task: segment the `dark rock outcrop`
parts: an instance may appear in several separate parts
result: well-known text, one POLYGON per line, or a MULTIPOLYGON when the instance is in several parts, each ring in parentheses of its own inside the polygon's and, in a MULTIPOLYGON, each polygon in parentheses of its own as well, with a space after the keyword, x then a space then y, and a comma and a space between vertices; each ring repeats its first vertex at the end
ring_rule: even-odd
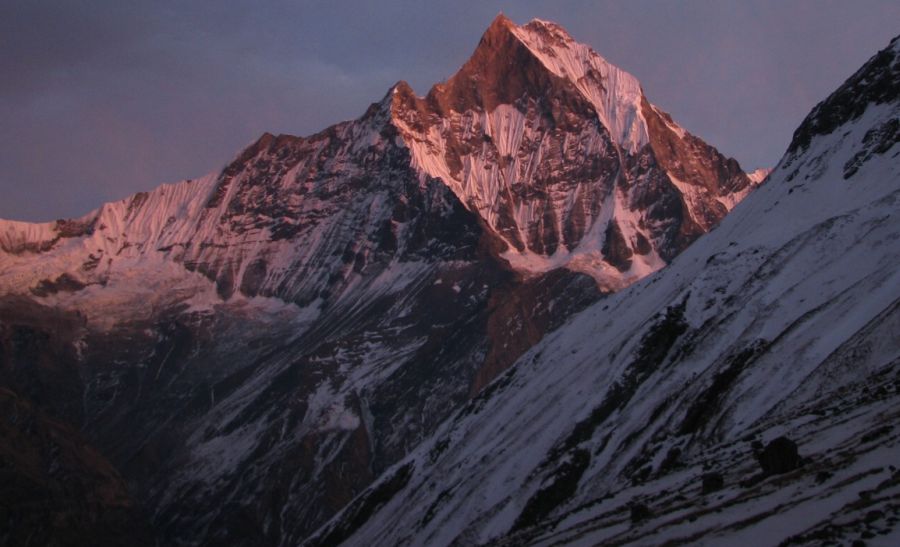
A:
POLYGON ((774 475, 787 473, 796 469, 802 465, 802 458, 799 456, 797 444, 786 437, 782 436, 771 441, 755 454, 764 475, 774 475))
POLYGON ((706 473, 702 476, 701 492, 705 494, 711 493, 723 489, 725 484, 723 474, 716 472, 712 472, 706 473))

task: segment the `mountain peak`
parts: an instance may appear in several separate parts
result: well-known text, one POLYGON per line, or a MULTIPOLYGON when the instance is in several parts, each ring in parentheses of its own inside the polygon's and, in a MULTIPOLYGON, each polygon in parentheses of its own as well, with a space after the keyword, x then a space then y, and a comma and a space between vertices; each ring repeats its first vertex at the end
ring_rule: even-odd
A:
MULTIPOLYGON (((405 81, 398 81, 357 120, 340 123, 308 137, 265 134, 236 157, 217 178, 185 188, 184 199, 206 211, 198 218, 169 212, 170 199, 161 191, 148 199, 159 211, 147 206, 146 225, 141 227, 145 248, 225 249, 230 245, 214 224, 229 225, 235 238, 255 233, 276 242, 303 236, 318 219, 317 203, 330 204, 350 188, 362 190, 375 180, 367 173, 383 173, 386 167, 406 176, 416 176, 420 186, 429 179, 442 181, 468 211, 476 212, 507 250, 499 251, 515 270, 538 273, 565 266, 594 276, 604 288, 617 289, 661 267, 702 232, 707 231, 759 181, 743 175, 738 164, 678 127, 671 117, 648 103, 636 78, 612 65, 554 23, 535 19, 520 27, 501 14, 493 20, 467 63, 453 76, 420 98, 405 81), (196 226, 211 247, 190 247, 189 236, 196 226), (281 176, 296 169, 308 176, 283 182, 281 176), (183 219, 183 231, 172 230, 168 218, 183 219), (279 193, 292 187, 288 197, 279 193)), ((236 286, 253 295, 264 277, 251 272, 246 283, 232 280, 248 270, 217 262, 206 273, 230 293, 236 286)), ((27 230, 14 226, 2 248, 41 249, 49 230, 27 230)), ((142 195, 116 205, 130 224, 147 198, 142 195)), ((179 249, 178 259, 193 265, 207 256, 191 255, 179 249)), ((226 259, 236 265, 245 259, 242 249, 226 259)), ((120 246, 108 248, 111 256, 119 256, 120 246)), ((378 237, 389 242, 390 226, 378 237)), ((132 225, 127 232, 134 238, 138 232, 132 225)))
POLYGON ((490 24, 486 32, 490 32, 492 29, 497 29, 510 28, 515 27, 515 23, 513 22, 501 11, 495 17, 490 24))
POLYGON ((514 37, 514 32, 517 27, 515 23, 508 18, 501 12, 495 17, 482 35, 473 57, 481 50, 498 51, 503 44, 508 44, 509 38, 514 37))
POLYGON ((433 87, 425 98, 418 98, 408 87, 396 86, 391 101, 392 122, 410 149, 414 167, 427 176, 444 181, 470 210, 476 211, 511 249, 504 257, 517 269, 540 272, 565 265, 594 276, 603 286, 618 287, 658 268, 697 236, 706 231, 751 189, 751 184, 738 165, 682 129, 667 115, 647 102, 637 78, 609 63, 588 46, 575 41, 560 25, 536 19, 520 27, 501 14, 490 24, 470 58, 450 79, 433 87), (657 175, 649 177, 634 166, 647 164, 657 175))
POLYGON ((575 42, 574 38, 560 25, 553 22, 535 18, 524 25, 518 25, 501 12, 494 19, 488 27, 482 37, 482 42, 492 43, 492 39, 502 35, 510 34, 525 45, 546 50, 552 46, 565 47, 570 43, 575 42))
POLYGON ((549 38, 556 41, 557 45, 563 46, 570 42, 575 42, 574 38, 570 35, 566 29, 560 25, 554 22, 535 18, 520 29, 534 34, 543 35, 544 39, 549 38))
POLYGON ((900 36, 893 39, 887 47, 880 51, 861 67, 836 90, 812 110, 795 132, 788 150, 787 162, 808 148, 814 137, 827 135, 851 121, 859 118, 871 104, 880 104, 894 102, 900 92, 900 36))
MULTIPOLYGON (((503 77, 496 83, 501 89, 505 104, 512 104, 521 94, 516 76, 523 74, 529 77, 529 86, 538 86, 537 92, 566 88, 591 105, 602 124, 608 128, 615 142, 633 154, 648 142, 645 122, 642 118, 641 107, 643 93, 640 83, 634 76, 610 63, 588 46, 577 41, 559 24, 536 18, 520 27, 504 16, 498 16, 489 27, 469 61, 451 80, 470 79, 473 72, 480 80, 491 73, 503 77), (518 74, 508 75, 504 74, 513 64, 518 74)), ((485 88, 483 82, 476 82, 477 87, 485 88)), ((456 88, 472 88, 471 83, 456 88)))
POLYGON ((429 100, 441 112, 462 112, 474 107, 490 111, 503 104, 513 104, 529 91, 533 94, 544 94, 556 86, 552 81, 553 76, 533 53, 523 40, 523 30, 500 13, 483 34, 475 50, 459 71, 443 83, 433 87, 429 94, 429 100))
POLYGON ((492 22, 482 36, 476 49, 460 70, 445 82, 434 87, 428 95, 441 111, 462 112, 474 105, 489 111, 502 104, 515 104, 526 95, 547 97, 564 95, 576 103, 583 103, 596 111, 596 116, 613 134, 615 140, 633 153, 648 142, 640 118, 641 87, 636 78, 611 64, 586 45, 579 43, 560 25, 535 18, 523 26, 517 25, 501 13, 492 22))

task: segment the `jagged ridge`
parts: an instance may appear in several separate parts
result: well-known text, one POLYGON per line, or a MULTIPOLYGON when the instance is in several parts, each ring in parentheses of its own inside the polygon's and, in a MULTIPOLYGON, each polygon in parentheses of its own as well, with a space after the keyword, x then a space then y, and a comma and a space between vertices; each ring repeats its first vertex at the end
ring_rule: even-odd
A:
MULTIPOLYGON (((373 207, 370 218, 355 224, 365 205, 354 202, 352 215, 342 203, 355 193, 393 189, 392 200, 419 195, 405 168, 412 166, 422 189, 440 179, 471 210, 477 212, 508 247, 503 256, 522 272, 540 272, 562 266, 592 274, 604 290, 616 290, 656 270, 710 228, 757 183, 745 176, 738 165, 682 129, 644 97, 638 81, 572 38, 557 25, 536 20, 520 28, 501 15, 491 24, 471 58, 458 73, 420 98, 402 81, 359 120, 340 124, 308 138, 266 135, 245 150, 220 174, 142 194, 104 207, 80 220, 41 225, 0 222, 0 249, 11 255, 49 251, 67 238, 89 236, 80 260, 115 262, 116 257, 159 253, 215 280, 223 297, 239 289, 247 295, 264 294, 299 302, 309 301, 315 292, 330 290, 322 275, 332 276, 336 267, 317 247, 330 238, 358 241, 361 233, 380 230, 387 238, 397 238, 385 207, 373 207), (372 186, 375 172, 387 174, 372 186), (309 245, 290 245, 302 239, 309 245)), ((25 272, 6 287, 21 286, 27 274, 32 286, 52 275, 46 270, 43 278, 25 272)), ((345 249, 364 261, 372 249, 345 249)), ((96 283, 100 277, 86 276, 82 284, 96 283)))

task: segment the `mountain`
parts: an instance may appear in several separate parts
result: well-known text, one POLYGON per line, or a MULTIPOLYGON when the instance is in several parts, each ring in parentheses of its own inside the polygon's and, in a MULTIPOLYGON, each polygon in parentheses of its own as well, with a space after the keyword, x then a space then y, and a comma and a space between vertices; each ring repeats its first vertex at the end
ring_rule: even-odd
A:
POLYGON ((619 545, 623 544, 784 545, 860 544, 895 545, 900 539, 900 472, 897 468, 900 439, 900 215, 900 39, 896 38, 810 113, 795 133, 790 147, 765 184, 663 270, 590 306, 537 344, 417 448, 389 470, 312 538, 311 545, 619 545))
POLYGON ((153 190, 107 205, 81 219, 38 225, 5 221, 0 228, 0 248, 9 256, 39 253, 54 264, 27 278, 4 276, 3 288, 10 292, 41 281, 40 276, 62 271, 84 283, 100 282, 121 255, 177 262, 214 280, 224 299, 236 291, 249 296, 265 295, 300 304, 311 302, 319 292, 341 292, 326 280, 344 267, 337 258, 327 258, 368 234, 385 240, 350 251, 364 264, 370 252, 391 252, 410 207, 393 202, 447 186, 468 210, 477 214, 496 238, 500 256, 520 272, 539 273, 562 266, 593 275, 603 289, 617 289, 657 269, 721 219, 759 181, 744 174, 739 165, 678 126, 669 115, 647 102, 637 80, 573 39, 557 25, 536 20, 520 28, 500 14, 490 26, 470 60, 455 75, 420 98, 402 81, 358 120, 339 124, 309 138, 264 135, 218 174, 153 190), (77 271, 88 260, 102 267, 77 271), (82 245, 62 245, 73 238, 82 245), (63 254, 73 263, 59 264, 63 254))
MULTIPOLYGON (((551 23, 535 21, 520 27, 501 16, 492 23, 469 61, 454 76, 419 98, 401 81, 357 120, 340 123, 310 137, 263 135, 218 172, 106 204, 82 218, 39 224, 0 220, 0 388, 42 420, 60 423, 69 441, 51 446, 32 438, 34 454, 64 452, 73 474, 93 488, 122 494, 87 503, 86 520, 109 501, 121 512, 116 529, 128 529, 137 510, 164 545, 293 545, 305 539, 467 404, 521 355, 576 312, 664 266, 716 223, 761 180, 683 129, 645 98, 638 82, 551 23)), ((31 472, 26 463, 0 456, 14 477, 31 472)))
POLYGON ((678 126, 670 116, 648 102, 636 78, 612 65, 589 48, 574 41, 560 26, 537 19, 520 28, 501 15, 490 26, 470 60, 454 76, 419 99, 402 83, 395 90, 400 107, 396 111, 399 131, 410 147, 414 164, 446 183, 470 210, 477 211, 508 247, 504 256, 514 267, 529 271, 543 271, 562 266, 593 275, 604 289, 617 289, 661 267, 702 233, 712 228, 754 185, 736 163, 678 126))

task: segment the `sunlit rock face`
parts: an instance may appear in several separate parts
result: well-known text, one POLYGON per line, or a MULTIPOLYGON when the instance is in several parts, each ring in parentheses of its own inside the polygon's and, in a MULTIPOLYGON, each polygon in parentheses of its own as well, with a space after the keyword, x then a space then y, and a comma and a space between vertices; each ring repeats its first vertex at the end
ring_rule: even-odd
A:
POLYGON ((638 81, 571 37, 556 24, 535 20, 521 28, 500 15, 486 32, 472 57, 456 74, 420 99, 404 82, 395 86, 394 121, 411 152, 415 168, 445 182, 468 208, 477 212, 508 246, 503 256, 520 270, 538 272, 562 266, 591 274, 604 289, 616 290, 661 267, 702 233, 710 229, 759 182, 745 175, 736 161, 725 156, 678 126, 671 117, 648 102, 638 81))

